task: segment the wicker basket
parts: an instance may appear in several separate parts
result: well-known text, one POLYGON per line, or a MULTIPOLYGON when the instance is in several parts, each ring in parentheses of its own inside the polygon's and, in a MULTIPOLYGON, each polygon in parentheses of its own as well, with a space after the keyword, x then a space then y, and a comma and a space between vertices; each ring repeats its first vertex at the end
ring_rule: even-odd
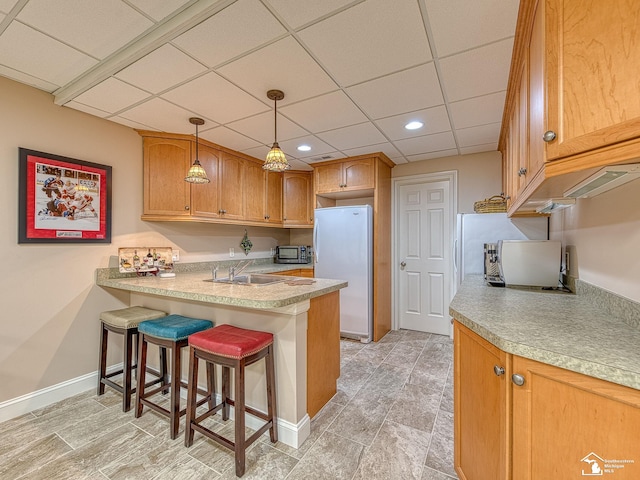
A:
POLYGON ((484 200, 475 202, 474 205, 474 211, 477 213, 502 213, 507 211, 507 205, 506 198, 501 195, 496 195, 484 200))

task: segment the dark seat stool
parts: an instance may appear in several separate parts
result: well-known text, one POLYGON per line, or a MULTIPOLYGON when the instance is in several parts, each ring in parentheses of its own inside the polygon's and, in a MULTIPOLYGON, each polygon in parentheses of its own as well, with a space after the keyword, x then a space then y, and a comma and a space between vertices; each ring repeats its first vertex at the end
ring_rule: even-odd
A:
MULTIPOLYGON (((245 450, 265 432, 269 429, 271 442, 277 442, 276 392, 273 341, 273 335, 269 333, 239 328, 229 325, 221 325, 214 328, 194 334, 188 340, 190 351, 185 442, 186 447, 192 446, 195 430, 235 452, 236 476, 241 477, 245 471, 245 450), (221 402, 213 407, 210 402, 208 411, 196 417, 196 400, 198 365, 200 358, 206 362, 207 368, 212 364, 222 365, 222 385, 221 402), (245 404, 245 368, 263 358, 266 360, 267 413, 261 412, 245 404), (229 418, 229 405, 235 407, 235 442, 228 439, 204 427, 200 422, 222 409, 222 416, 225 421, 229 418), (267 422, 248 438, 245 438, 245 411, 267 422), (230 399, 230 367, 235 369, 234 389, 235 393, 235 400, 230 399)), ((215 387, 210 392, 211 397, 215 397, 215 387)))
MULTIPOLYGON (((138 324, 143 321, 161 318, 167 316, 165 312, 137 306, 102 312, 100 316, 101 324, 101 335, 99 361, 99 374, 97 395, 103 395, 105 391, 105 384, 122 394, 123 400, 123 412, 129 411, 131 407, 131 395, 137 390, 131 386, 132 371, 137 368, 133 359, 132 347, 136 346, 133 339, 138 333, 138 324), (107 361, 108 335, 110 331, 124 336, 123 368, 108 374, 106 373, 107 361), (110 378, 123 373, 122 385, 115 382, 110 378)), ((161 371, 158 375, 166 375, 166 357, 160 363, 161 371)), ((158 383, 160 379, 150 383, 158 383)))
MULTIPOLYGON (((180 410, 180 387, 187 387, 187 383, 181 381, 181 349, 188 345, 188 337, 193 334, 213 327, 213 321, 192 318, 173 314, 160 319, 141 322, 138 326, 139 338, 139 368, 136 397, 135 418, 141 417, 143 406, 147 406, 170 419, 170 431, 171 439, 175 439, 178 434, 180 416, 185 415, 186 409, 180 410), (156 344, 160 349, 171 349, 170 383, 167 382, 166 377, 159 387, 149 390, 145 390, 145 374, 148 343, 156 344), (160 392, 165 393, 170 390, 170 409, 166 409, 149 399, 154 395, 160 392)), ((215 391, 214 369, 207 369, 207 378, 208 390, 215 391)), ((198 402, 198 406, 207 401, 213 406, 213 401, 209 399, 208 392, 200 391, 205 398, 198 402)))

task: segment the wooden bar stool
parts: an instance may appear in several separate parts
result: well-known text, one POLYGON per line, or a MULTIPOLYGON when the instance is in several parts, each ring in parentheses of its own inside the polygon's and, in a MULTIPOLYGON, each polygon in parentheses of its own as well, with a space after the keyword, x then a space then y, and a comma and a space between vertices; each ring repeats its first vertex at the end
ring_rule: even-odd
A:
MULTIPOLYGON (((245 473, 245 450, 268 429, 270 433, 271 442, 277 442, 276 392, 273 341, 273 335, 269 333, 239 328, 229 325, 221 325, 214 328, 191 335, 188 340, 190 351, 185 438, 185 445, 189 448, 193 443, 195 430, 235 452, 236 476, 241 477, 245 473), (207 366, 218 364, 222 366, 222 385, 221 402, 213 407, 210 401, 208 411, 196 417, 196 401, 198 365, 200 359, 204 360, 207 366), (261 412, 245 404, 245 368, 263 358, 266 361, 267 414, 261 412), (222 416, 225 421, 229 418, 229 405, 235 408, 235 441, 230 440, 204 427, 200 422, 222 409, 222 416), (248 438, 245 438, 245 411, 267 422, 248 438), (230 399, 230 368, 235 368, 235 380, 234 384, 235 400, 230 399)), ((215 388, 210 391, 211 398, 215 397, 215 388)))
MULTIPOLYGON (((138 367, 134 363, 132 349, 135 345, 133 338, 138 335, 138 324, 143 321, 161 318, 167 316, 165 312, 146 308, 138 306, 103 312, 100 315, 101 325, 101 335, 99 359, 99 374, 97 395, 103 395, 105 391, 105 384, 122 394, 123 400, 123 412, 129 411, 131 407, 131 395, 137 390, 131 386, 132 371, 138 367), (107 365, 108 332, 123 335, 124 341, 123 368, 108 374, 106 372, 107 365), (123 373, 122 385, 115 382, 110 378, 123 373)), ((166 357, 161 357, 160 366, 161 372, 153 372, 160 376, 166 376, 166 357)), ((149 384, 159 383, 162 379, 160 378, 149 384)))
MULTIPOLYGON (((169 315, 160 319, 144 321, 138 325, 139 361, 139 367, 136 397, 135 418, 141 417, 143 406, 147 406, 170 419, 170 431, 171 439, 175 439, 178 434, 180 416, 185 415, 186 409, 180 410, 180 387, 187 387, 186 383, 181 380, 181 349, 188 345, 188 337, 193 334, 213 327, 213 321, 198 319, 177 315, 169 315), (148 343, 156 344, 161 349, 171 349, 170 384, 165 381, 158 387, 151 390, 145 390, 145 372, 148 343), (170 389, 170 405, 168 410, 149 399, 158 392, 165 393, 170 389)), ((210 367, 207 371, 207 378, 208 390, 215 391, 214 369, 210 367)), ((199 406, 207 401, 213 406, 213 401, 209 399, 210 395, 205 391, 199 391, 205 398, 198 403, 199 406)))

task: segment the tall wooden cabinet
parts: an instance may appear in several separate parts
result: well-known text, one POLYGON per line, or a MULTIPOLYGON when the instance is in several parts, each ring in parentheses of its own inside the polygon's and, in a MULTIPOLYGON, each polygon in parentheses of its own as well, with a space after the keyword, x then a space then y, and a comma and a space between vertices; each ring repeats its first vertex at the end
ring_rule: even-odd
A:
POLYGON ((311 227, 313 224, 314 199, 313 188, 313 172, 291 171, 283 173, 283 225, 290 228, 305 227, 311 227))
POLYGON ((605 2, 574 0, 523 0, 520 8, 499 149, 503 154, 504 168, 504 189, 511 197, 509 213, 531 211, 550 198, 561 197, 565 190, 578 183, 599 168, 611 164, 630 163, 640 156, 640 99, 636 77, 640 67, 640 3, 617 0, 605 2), (523 119, 526 123, 527 136, 513 134, 515 129, 521 129, 523 119), (519 156, 518 144, 524 145, 525 157, 519 156))
POLYGON ((640 463, 638 459, 638 432, 640 428, 640 391, 504 352, 456 321, 454 325, 454 465, 460 480, 525 480, 581 478, 585 476, 615 474, 615 478, 627 480, 640 478, 640 463))
POLYGON ((317 207, 329 207, 339 205, 341 200, 363 198, 366 204, 372 197, 373 220, 373 339, 378 342, 391 328, 391 170, 395 165, 384 153, 375 153, 345 159, 314 163, 314 187, 317 207))

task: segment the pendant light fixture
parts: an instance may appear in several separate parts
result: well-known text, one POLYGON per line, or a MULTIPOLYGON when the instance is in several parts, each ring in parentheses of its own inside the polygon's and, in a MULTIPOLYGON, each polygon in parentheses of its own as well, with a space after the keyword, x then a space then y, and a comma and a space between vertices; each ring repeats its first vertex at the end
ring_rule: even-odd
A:
POLYGON ((269 90, 267 93, 267 97, 274 102, 274 142, 266 157, 265 163, 263 165, 263 169, 273 171, 281 172, 290 168, 284 153, 279 147, 277 140, 277 101, 284 99, 284 93, 279 90, 269 90))
POLYGON ((199 161, 198 153, 198 126, 205 123, 202 118, 192 117, 188 119, 190 123, 196 126, 196 153, 194 162, 190 168, 186 177, 185 176, 185 181, 191 183, 201 184, 210 182, 207 176, 206 172, 202 166, 199 161))

